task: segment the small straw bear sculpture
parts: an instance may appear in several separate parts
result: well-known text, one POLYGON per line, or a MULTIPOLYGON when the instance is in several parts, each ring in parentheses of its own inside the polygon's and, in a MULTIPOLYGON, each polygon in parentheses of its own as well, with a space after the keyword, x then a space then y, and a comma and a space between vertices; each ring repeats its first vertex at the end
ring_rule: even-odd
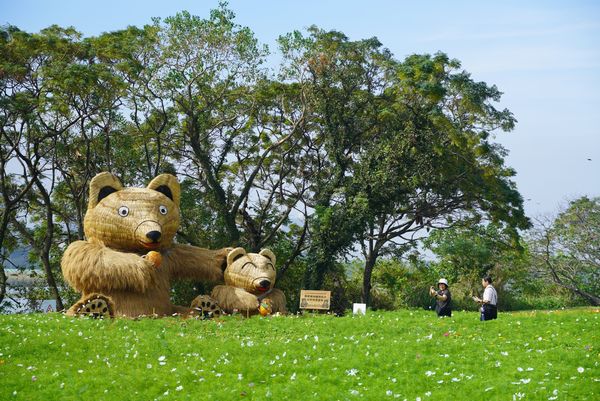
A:
POLYGON ((84 222, 84 229, 87 240, 72 242, 64 253, 61 263, 63 274, 67 282, 83 295, 67 312, 68 315, 91 315, 97 317, 127 316, 132 317, 155 315, 160 316, 198 313, 194 309, 172 305, 170 301, 171 280, 183 278, 216 282, 222 282, 227 253, 231 248, 209 250, 173 242, 180 223, 179 211, 180 197, 180 187, 176 177, 164 173, 153 179, 146 188, 124 188, 115 175, 105 172, 97 175, 91 180, 88 207, 84 222))
POLYGON ((252 315, 260 314, 264 316, 270 314, 286 314, 286 297, 282 291, 273 287, 276 279, 276 272, 275 267, 276 257, 270 250, 264 249, 258 253, 248 253, 242 248, 234 248, 227 256, 227 267, 224 273, 225 284, 214 287, 211 296, 225 312, 230 314, 236 312, 248 317, 252 315))

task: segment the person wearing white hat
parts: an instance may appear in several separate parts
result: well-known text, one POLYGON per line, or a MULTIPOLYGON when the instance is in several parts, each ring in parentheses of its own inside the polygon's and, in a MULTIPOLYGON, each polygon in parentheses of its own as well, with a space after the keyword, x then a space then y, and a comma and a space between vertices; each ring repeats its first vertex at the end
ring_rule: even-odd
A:
POLYGON ((430 295, 436 299, 436 307, 435 309, 438 316, 440 317, 444 316, 451 317, 451 294, 448 288, 448 281, 444 278, 440 278, 438 281, 438 290, 436 291, 434 287, 430 287, 430 295))

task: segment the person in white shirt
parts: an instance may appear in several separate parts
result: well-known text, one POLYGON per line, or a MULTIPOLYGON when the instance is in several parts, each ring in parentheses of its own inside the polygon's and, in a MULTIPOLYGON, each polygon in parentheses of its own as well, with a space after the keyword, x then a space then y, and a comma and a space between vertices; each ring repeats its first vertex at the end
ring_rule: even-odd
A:
POLYGON ((492 285, 492 278, 489 276, 485 276, 482 280, 482 285, 484 288, 483 299, 476 297, 472 297, 475 301, 481 304, 481 315, 480 320, 482 321, 496 319, 497 317, 497 293, 495 289, 492 285))

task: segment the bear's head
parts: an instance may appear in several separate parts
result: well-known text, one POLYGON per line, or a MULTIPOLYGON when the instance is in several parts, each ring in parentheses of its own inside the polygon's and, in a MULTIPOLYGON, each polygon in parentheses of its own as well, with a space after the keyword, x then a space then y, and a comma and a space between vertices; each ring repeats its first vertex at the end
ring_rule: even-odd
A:
POLYGON ((153 179, 146 188, 124 188, 118 179, 107 171, 95 176, 90 183, 90 189, 88 207, 84 221, 84 230, 87 238, 102 241, 107 247, 134 252, 144 252, 166 248, 171 245, 180 223, 179 211, 180 195, 180 187, 176 177, 168 174, 162 174, 153 179))
POLYGON ((268 249, 264 249, 258 253, 248 253, 242 248, 238 247, 229 252, 227 258, 227 266, 224 275, 225 284, 244 289, 253 294, 258 295, 265 293, 273 288, 276 278, 275 264, 276 260, 275 255, 268 249))

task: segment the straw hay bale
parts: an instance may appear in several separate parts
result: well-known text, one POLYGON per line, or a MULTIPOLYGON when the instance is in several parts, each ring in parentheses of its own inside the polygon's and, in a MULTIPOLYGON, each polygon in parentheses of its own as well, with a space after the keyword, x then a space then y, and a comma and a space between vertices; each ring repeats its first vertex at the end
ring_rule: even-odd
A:
MULTIPOLYGON (((75 306, 80 307, 90 296, 100 294, 108 299, 110 305, 114 305, 114 315, 134 317, 142 315, 168 315, 176 313, 190 313, 192 309, 171 305, 170 300, 171 280, 184 278, 219 282, 223 280, 223 268, 228 249, 212 250, 174 243, 174 238, 179 226, 180 187, 176 177, 168 174, 159 175, 145 188, 124 188, 115 176, 107 172, 96 175, 90 183, 88 208, 84 221, 86 240, 73 242, 65 251, 61 263, 63 274, 68 283, 82 294, 82 298, 75 306), (144 256, 150 251, 160 252, 162 261, 159 265, 144 256)), ((72 307, 67 314, 76 314, 76 309, 72 307)))
POLYGON ((276 272, 275 267, 276 257, 270 250, 264 249, 258 253, 248 253, 242 248, 236 248, 227 255, 227 267, 224 274, 225 285, 216 286, 210 296, 215 299, 223 310, 228 313, 238 312, 246 316, 258 314, 261 301, 266 300, 270 304, 272 313, 286 313, 286 297, 281 290, 273 288, 276 280, 276 272))

